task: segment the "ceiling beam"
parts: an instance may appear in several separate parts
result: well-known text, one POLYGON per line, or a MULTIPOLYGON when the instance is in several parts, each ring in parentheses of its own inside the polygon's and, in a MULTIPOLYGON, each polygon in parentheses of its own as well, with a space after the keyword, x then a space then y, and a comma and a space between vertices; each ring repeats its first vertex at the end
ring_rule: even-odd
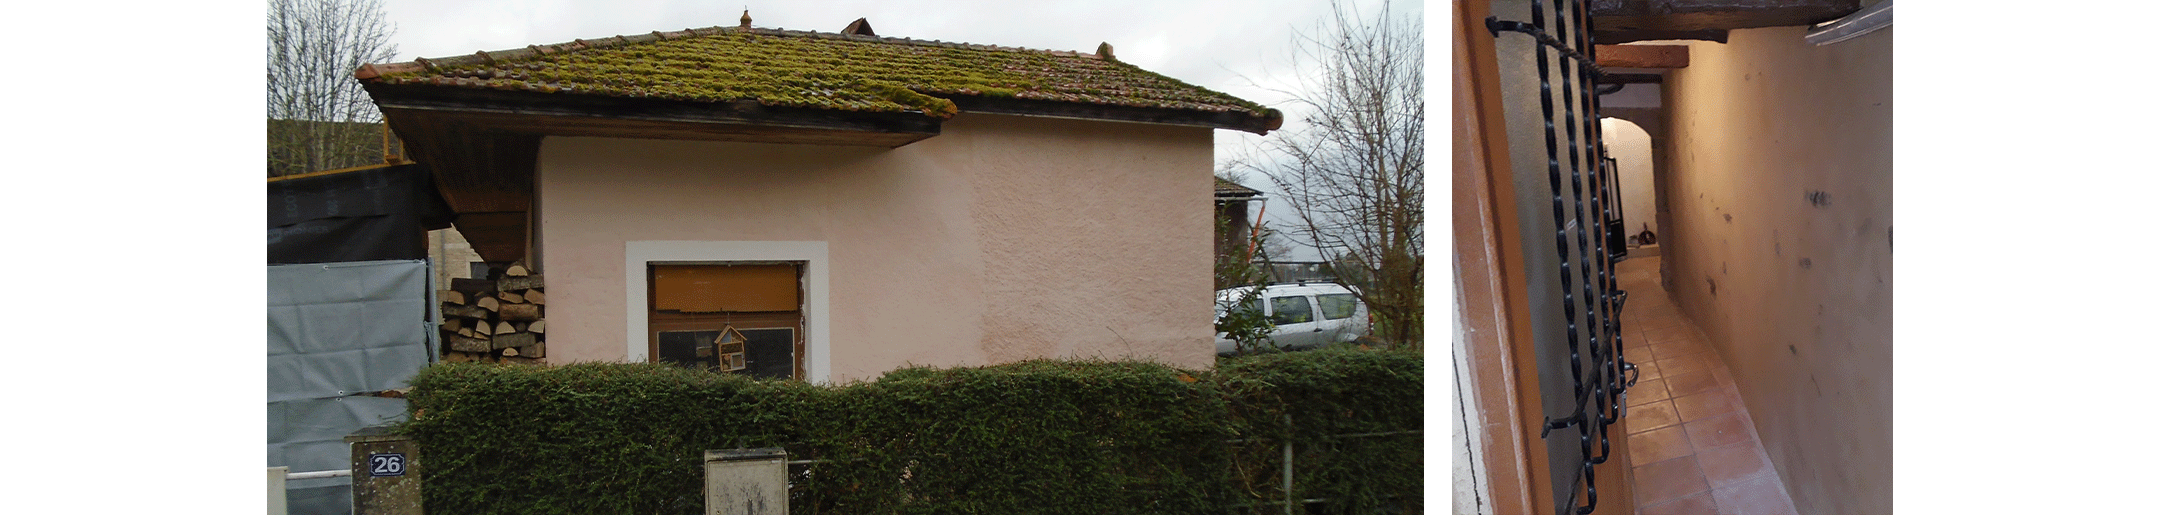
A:
POLYGON ((1692 39, 1724 41, 1727 31, 1751 28, 1809 25, 1846 16, 1863 7, 1863 0, 1590 0, 1589 12, 1594 18, 1595 42, 1605 44, 1656 39, 1692 39))
POLYGON ((1689 56, 1688 47, 1681 45, 1597 45, 1595 49, 1597 65, 1607 68, 1683 68, 1689 65, 1689 56))

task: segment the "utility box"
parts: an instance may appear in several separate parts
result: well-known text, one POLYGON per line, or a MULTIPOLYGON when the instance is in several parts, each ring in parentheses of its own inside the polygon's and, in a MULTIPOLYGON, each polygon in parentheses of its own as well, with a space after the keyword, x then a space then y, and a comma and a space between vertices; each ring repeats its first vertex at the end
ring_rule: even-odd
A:
POLYGON ((387 426, 366 427, 344 438, 350 445, 352 461, 352 494, 354 515, 422 515, 421 480, 417 444, 411 438, 391 433, 387 426))
POLYGON ((788 511, 788 487, 786 479, 786 451, 780 448, 760 448, 754 449, 708 450, 705 454, 705 515, 786 515, 788 511))

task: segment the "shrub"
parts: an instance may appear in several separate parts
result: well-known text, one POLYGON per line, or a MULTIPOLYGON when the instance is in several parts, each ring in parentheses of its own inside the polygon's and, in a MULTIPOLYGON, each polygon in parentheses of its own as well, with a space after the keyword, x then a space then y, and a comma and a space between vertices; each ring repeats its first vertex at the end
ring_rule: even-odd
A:
POLYGON ((411 420, 399 429, 418 440, 426 473, 425 508, 433 513, 700 513, 704 449, 785 447, 791 460, 818 460, 793 467, 791 512, 867 514, 962 513, 1218 513, 1280 499, 1279 487, 1261 470, 1270 467, 1278 481, 1282 438, 1296 445, 1297 495, 1326 497, 1337 513, 1421 504, 1421 445, 1419 435, 1339 438, 1343 434, 1421 430, 1421 356, 1408 352, 1338 349, 1229 359, 1216 371, 1189 371, 1151 363, 1040 360, 984 367, 900 369, 873 382, 831 387, 648 364, 579 364, 551 367, 462 363, 430 365, 413 380, 411 420))

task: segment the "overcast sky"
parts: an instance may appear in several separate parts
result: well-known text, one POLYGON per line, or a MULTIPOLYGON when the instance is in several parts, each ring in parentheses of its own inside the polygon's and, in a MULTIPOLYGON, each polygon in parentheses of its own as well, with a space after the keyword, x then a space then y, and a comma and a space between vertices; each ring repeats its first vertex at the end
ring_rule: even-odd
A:
MULTIPOLYGON (((384 0, 399 60, 453 56, 618 35, 645 34, 653 31, 736 25, 746 7, 756 27, 837 32, 857 18, 867 18, 877 35, 1093 53, 1099 43, 1110 42, 1120 60, 1176 79, 1284 110, 1289 124, 1295 124, 1301 111, 1285 102, 1296 81, 1288 58, 1296 32, 1312 33, 1330 13, 1327 1, 1099 0, 1080 2, 865 0, 819 1, 551 0, 384 0)), ((1216 158, 1219 163, 1259 141, 1261 137, 1238 131, 1216 130, 1216 158)), ((1396 16, 1424 17, 1421 0, 1393 1, 1396 16)), ((1345 5, 1369 14, 1379 12, 1382 0, 1345 0, 1345 5)), ((1274 187, 1263 177, 1249 177, 1245 185, 1273 193, 1274 187)), ((1283 221, 1288 207, 1278 203, 1268 207, 1267 219, 1283 221)), ((1299 251, 1292 259, 1316 259, 1307 251, 1299 251)))

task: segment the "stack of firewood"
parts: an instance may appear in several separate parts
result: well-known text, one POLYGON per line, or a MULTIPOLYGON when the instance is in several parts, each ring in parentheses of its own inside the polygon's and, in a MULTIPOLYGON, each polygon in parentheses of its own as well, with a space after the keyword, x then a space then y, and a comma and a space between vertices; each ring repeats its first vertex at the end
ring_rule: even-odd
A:
POLYGON ((438 291, 442 316, 440 324, 444 342, 445 361, 534 362, 545 357, 544 283, 541 275, 534 273, 520 260, 490 275, 495 279, 453 279, 449 289, 438 291))

